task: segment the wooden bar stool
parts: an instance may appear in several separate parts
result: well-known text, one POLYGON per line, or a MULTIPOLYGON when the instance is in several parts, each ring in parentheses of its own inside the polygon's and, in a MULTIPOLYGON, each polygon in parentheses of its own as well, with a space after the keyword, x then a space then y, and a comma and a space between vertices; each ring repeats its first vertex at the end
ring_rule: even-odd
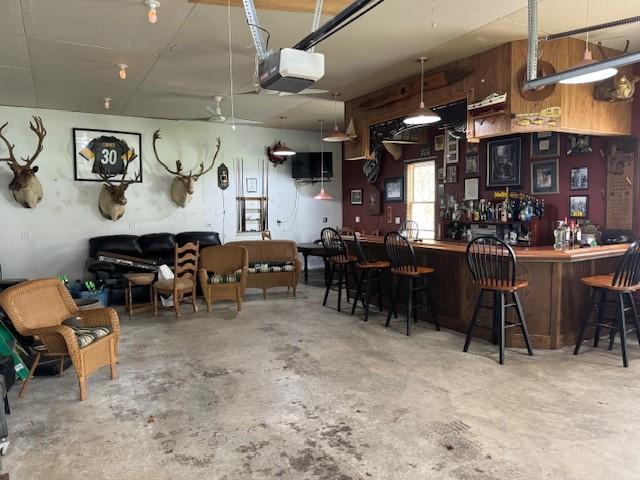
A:
POLYGON ((627 250, 618 265, 615 274, 590 276, 582 278, 582 282, 592 288, 591 299, 591 307, 590 312, 580 327, 573 355, 578 355, 588 325, 595 325, 594 347, 598 346, 601 328, 606 328, 610 330, 609 351, 613 346, 616 334, 620 333, 622 357, 624 367, 628 367, 627 342, 627 333, 635 330, 640 344, 640 329, 633 293, 640 290, 640 241, 635 241, 627 250), (604 319, 603 306, 607 303, 612 303, 618 307, 616 318, 612 319, 604 319), (632 327, 627 330, 626 321, 627 313, 631 312, 632 327), (595 310, 599 311, 595 323, 593 319, 595 310), (613 301, 608 300, 608 296, 615 296, 613 301), (612 322, 607 324, 607 320, 612 322))
POLYGON ((436 309, 432 300, 430 290, 427 285, 427 276, 435 271, 432 267, 418 266, 414 250, 408 239, 397 232, 388 232, 384 239, 385 248, 391 264, 391 271, 393 278, 392 299, 385 326, 389 326, 392 313, 397 313, 397 303, 402 280, 406 278, 408 283, 407 336, 411 335, 411 316, 417 323, 417 307, 423 306, 431 311, 436 329, 440 330, 436 309), (415 304, 415 294, 423 291, 425 301, 421 304, 415 304))
POLYGON ((474 283, 479 287, 480 291, 468 330, 463 350, 467 352, 471 341, 473 330, 477 322, 480 308, 488 308, 493 310, 493 322, 492 329, 494 342, 499 339, 499 363, 504 365, 505 332, 507 328, 520 326, 529 355, 533 355, 525 319, 518 293, 518 290, 528 287, 528 281, 516 279, 516 259, 514 251, 508 244, 493 236, 479 236, 468 244, 466 252, 468 264, 471 271, 474 283), (506 308, 515 308, 518 319, 517 323, 506 321, 506 308), (493 296, 493 306, 482 305, 483 298, 486 292, 491 292, 493 296), (506 303, 507 294, 512 297, 513 303, 506 303))
POLYGON ((382 284, 385 283, 384 275, 390 269, 390 261, 385 261, 369 260, 363 248, 358 235, 354 235, 354 240, 357 257, 357 267, 360 272, 355 299, 352 308, 351 314, 354 314, 360 298, 364 312, 364 321, 368 321, 369 310, 371 294, 371 286, 372 280, 376 282, 377 288, 376 292, 378 299, 380 312, 383 308, 382 299, 382 284))
POLYGON ((356 280, 354 265, 357 261, 356 257, 348 254, 347 247, 338 231, 329 227, 321 230, 321 238, 327 260, 330 267, 329 279, 327 284, 323 302, 323 306, 326 306, 327 301, 330 290, 335 286, 338 292, 338 301, 337 310, 341 312, 342 287, 345 286, 348 303, 350 294, 348 278, 350 274, 356 280), (336 270, 340 271, 337 284, 333 283, 336 270))
POLYGON ((155 280, 155 273, 128 273, 123 275, 127 282, 127 285, 125 293, 125 308, 129 316, 130 317, 139 311, 147 310, 151 312, 153 311, 153 294, 152 285, 155 280), (133 287, 144 287, 149 287, 149 297, 150 301, 149 304, 134 305, 133 300, 133 287))

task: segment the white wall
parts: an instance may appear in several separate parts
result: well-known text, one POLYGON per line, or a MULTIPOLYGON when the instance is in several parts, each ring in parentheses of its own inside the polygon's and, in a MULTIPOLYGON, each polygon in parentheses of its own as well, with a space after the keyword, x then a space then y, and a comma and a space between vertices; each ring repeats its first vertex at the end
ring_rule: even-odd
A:
MULTIPOLYGON (((218 231, 225 242, 240 238, 257 238, 256 234, 236 234, 236 160, 244 156, 245 177, 250 175, 265 155, 265 147, 283 136, 280 130, 239 126, 235 132, 228 126, 194 122, 160 120, 0 106, 0 125, 9 122, 4 133, 15 146, 16 156, 32 155, 37 139, 27 126, 32 114, 41 116, 48 134, 44 141, 44 148, 36 163, 40 168, 37 175, 44 187, 44 198, 36 209, 30 210, 17 205, 7 187, 13 177, 7 165, 0 162, 0 262, 5 277, 25 277, 34 278, 64 274, 72 278, 82 277, 90 236, 209 230, 218 231), (103 219, 97 209, 101 183, 74 181, 72 127, 142 133, 143 183, 131 185, 127 192, 128 203, 125 215, 117 223, 103 219), (152 133, 158 128, 162 130, 159 151, 163 161, 172 163, 179 157, 187 169, 211 158, 216 137, 221 136, 222 148, 214 169, 198 182, 193 200, 184 210, 172 203, 169 193, 172 176, 156 162, 152 149, 152 133), (217 186, 217 166, 223 162, 229 167, 231 186, 223 193, 217 186), (223 194, 227 215, 223 215, 223 194)), ((334 201, 317 201, 312 199, 320 188, 318 184, 300 186, 297 211, 293 210, 296 200, 296 186, 291 177, 291 161, 277 167, 269 162, 269 226, 274 238, 284 238, 296 241, 311 241, 319 237, 320 229, 327 225, 336 226, 342 223, 340 145, 325 143, 325 148, 333 151, 334 180, 326 185, 326 190, 334 197, 334 201), (276 220, 290 218, 290 222, 277 225, 276 220), (323 217, 329 218, 325 225, 322 221, 323 217)), ((319 151, 319 133, 288 130, 285 140, 290 147, 299 151, 319 151)), ((6 146, 0 144, 0 158, 6 157, 6 146)))

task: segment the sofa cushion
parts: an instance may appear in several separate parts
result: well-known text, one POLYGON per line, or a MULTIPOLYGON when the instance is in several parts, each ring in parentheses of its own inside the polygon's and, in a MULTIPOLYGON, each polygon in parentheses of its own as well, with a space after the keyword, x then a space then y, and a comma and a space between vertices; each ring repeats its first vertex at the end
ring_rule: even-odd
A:
POLYGON ((270 262, 269 264, 263 263, 264 264, 259 263, 252 265, 249 269, 249 273, 266 273, 289 272, 295 272, 295 265, 291 262, 270 262))
POLYGON ((77 327, 69 325, 71 329, 72 328, 77 339, 78 345, 81 349, 86 347, 97 340, 106 336, 111 333, 111 329, 105 326, 99 327, 77 327))
POLYGON ((156 233, 139 236, 139 243, 145 257, 150 258, 162 258, 174 255, 176 243, 175 235, 168 233, 156 233))
POLYGON ((137 257, 143 257, 143 252, 138 240, 139 236, 129 235, 112 235, 108 236, 102 236, 91 238, 89 241, 89 257, 96 257, 98 251, 104 251, 137 257))
POLYGON ((176 243, 180 246, 184 245, 190 242, 194 243, 199 242, 200 249, 210 246, 216 246, 221 245, 221 241, 217 232, 205 231, 199 232, 186 232, 180 233, 175 235, 176 243))
POLYGON ((220 274, 208 273, 208 284, 225 284, 236 283, 240 282, 242 271, 242 269, 239 269, 234 272, 229 274, 220 274))

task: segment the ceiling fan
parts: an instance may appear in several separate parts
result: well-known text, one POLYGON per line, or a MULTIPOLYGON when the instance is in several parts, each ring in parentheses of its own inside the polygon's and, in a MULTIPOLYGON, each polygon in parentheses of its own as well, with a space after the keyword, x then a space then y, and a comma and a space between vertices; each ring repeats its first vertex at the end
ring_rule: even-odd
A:
POLYGON ((255 125, 264 123, 259 121, 237 118, 233 119, 229 117, 223 116, 220 104, 225 97, 218 95, 213 97, 216 102, 216 106, 206 105, 206 108, 212 116, 196 119, 194 120, 205 120, 212 123, 232 125, 255 125))

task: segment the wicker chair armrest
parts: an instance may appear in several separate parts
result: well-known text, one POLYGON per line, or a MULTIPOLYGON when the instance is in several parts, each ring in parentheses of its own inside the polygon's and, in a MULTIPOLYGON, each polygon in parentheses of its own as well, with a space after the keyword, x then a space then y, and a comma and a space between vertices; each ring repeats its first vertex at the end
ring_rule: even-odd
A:
POLYGON ((110 327, 117 339, 120 335, 120 327, 118 313, 112 308, 97 308, 99 309, 81 310, 76 313, 82 318, 83 326, 88 327, 102 327, 100 326, 110 327))
POLYGON ((29 332, 33 335, 37 336, 44 345, 48 353, 55 354, 68 354, 73 358, 79 356, 79 348, 76 336, 72 329, 65 325, 59 325, 50 327, 34 329, 29 332))

